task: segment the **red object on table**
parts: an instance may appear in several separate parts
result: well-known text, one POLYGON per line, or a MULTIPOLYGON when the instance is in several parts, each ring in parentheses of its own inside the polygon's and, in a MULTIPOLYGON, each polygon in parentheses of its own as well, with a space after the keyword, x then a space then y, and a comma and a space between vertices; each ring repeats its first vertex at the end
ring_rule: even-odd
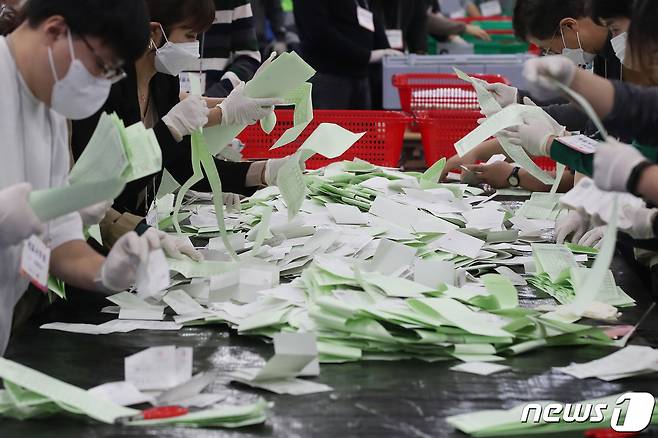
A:
POLYGON ((177 417, 185 415, 189 413, 189 409, 179 406, 166 406, 162 407, 157 407, 149 409, 142 411, 141 415, 142 419, 147 420, 154 420, 170 418, 177 417))
POLYGON ((593 429, 585 432, 584 436, 587 438, 621 438, 638 436, 641 434, 637 432, 618 432, 611 429, 593 429))

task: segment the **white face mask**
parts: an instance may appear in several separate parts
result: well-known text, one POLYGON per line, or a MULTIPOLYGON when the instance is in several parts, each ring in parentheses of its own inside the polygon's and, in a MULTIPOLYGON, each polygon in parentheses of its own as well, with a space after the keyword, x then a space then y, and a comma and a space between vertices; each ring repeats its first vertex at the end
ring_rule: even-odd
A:
POLYGON ((96 77, 90 73, 81 61, 75 57, 72 39, 69 31, 68 36, 70 55, 72 60, 67 74, 63 78, 58 79, 52 52, 52 48, 48 48, 49 61, 55 82, 52 93, 51 102, 51 109, 72 120, 80 120, 88 118, 100 110, 108 98, 113 83, 108 79, 96 77))
POLYGON ((623 65, 625 61, 627 41, 628 35, 626 31, 616 37, 612 38, 611 41, 612 46, 616 55, 623 65))
POLYGON ((580 67, 586 69, 591 69, 591 65, 595 59, 596 55, 584 51, 581 44, 578 31, 576 34, 578 40, 579 48, 577 49, 571 49, 566 47, 566 42, 562 28, 559 30, 561 31, 564 48, 562 52, 562 55, 567 57, 580 67))
POLYGON ((200 45, 198 41, 187 43, 173 43, 169 42, 161 26, 162 32, 166 42, 161 48, 156 49, 156 54, 155 63, 156 71, 174 76, 180 75, 183 71, 195 68, 195 64, 200 58, 200 45))

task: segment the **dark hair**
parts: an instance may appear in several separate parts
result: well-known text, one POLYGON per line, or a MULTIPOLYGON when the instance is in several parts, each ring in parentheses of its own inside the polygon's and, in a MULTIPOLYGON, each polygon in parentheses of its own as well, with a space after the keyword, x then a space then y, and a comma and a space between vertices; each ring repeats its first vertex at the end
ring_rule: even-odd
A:
POLYGON ((11 6, 4 4, 0 2, 0 35, 4 36, 10 33, 17 28, 23 19, 22 15, 22 11, 17 10, 11 6))
POLYGON ((132 62, 144 54, 147 48, 149 40, 149 23, 145 5, 142 0, 29 0, 24 7, 24 14, 29 23, 34 28, 50 17, 59 15, 63 16, 73 35, 91 36, 99 38, 106 44, 112 48, 121 59, 128 63, 132 62))
POLYGON ((552 38, 557 31, 562 20, 566 18, 572 18, 577 19, 590 16, 587 13, 586 0, 517 0, 514 12, 513 24, 516 35, 523 40, 528 40, 531 36, 541 40, 552 38))
POLYGON ((167 34, 176 26, 183 26, 188 27, 199 33, 202 33, 209 29, 215 18, 215 6, 213 0, 146 0, 146 5, 152 22, 156 22, 160 23, 167 34))
POLYGON ((602 25, 601 19, 605 20, 619 17, 630 18, 632 14, 633 4, 633 0, 590 0, 590 14, 595 23, 602 25))
POLYGON ((631 19, 631 23, 628 35, 628 43, 630 47, 632 69, 655 78, 653 71, 658 62, 658 26, 656 26, 656 19, 658 16, 658 1, 654 0, 635 0, 631 19))

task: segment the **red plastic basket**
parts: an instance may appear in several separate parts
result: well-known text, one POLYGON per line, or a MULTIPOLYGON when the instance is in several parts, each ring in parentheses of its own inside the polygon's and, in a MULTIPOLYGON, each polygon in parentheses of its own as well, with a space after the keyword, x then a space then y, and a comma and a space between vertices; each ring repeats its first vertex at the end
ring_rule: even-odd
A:
MULTIPOLYGON (((444 157, 450 158, 457 153, 453 145, 465 136, 478 126, 476 121, 483 116, 477 111, 458 111, 434 110, 418 113, 417 116, 420 128, 426 161, 429 166, 444 157)), ((534 160, 543 170, 555 170, 557 164, 549 158, 537 158, 534 160)))
POLYGON ((358 158, 379 166, 390 167, 399 167, 405 131, 408 125, 413 119, 409 115, 399 112, 377 111, 314 110, 314 119, 295 142, 272 151, 268 150, 287 129, 293 126, 294 115, 292 110, 276 110, 278 122, 271 135, 264 133, 258 124, 249 127, 237 137, 246 145, 242 155, 248 159, 267 159, 284 157, 296 152, 320 123, 334 123, 354 132, 366 132, 363 138, 339 158, 331 160, 318 155, 305 162, 308 169, 317 169, 334 162, 358 158))
MULTIPOLYGON (((470 110, 478 112, 480 110, 476 94, 472 85, 460 79, 454 74, 430 73, 412 73, 408 74, 401 74, 393 76, 393 85, 398 88, 402 111, 413 113, 418 111, 433 110, 470 110)), ((471 76, 484 80, 490 83, 503 83, 510 84, 502 75, 484 75, 476 74, 471 76)))

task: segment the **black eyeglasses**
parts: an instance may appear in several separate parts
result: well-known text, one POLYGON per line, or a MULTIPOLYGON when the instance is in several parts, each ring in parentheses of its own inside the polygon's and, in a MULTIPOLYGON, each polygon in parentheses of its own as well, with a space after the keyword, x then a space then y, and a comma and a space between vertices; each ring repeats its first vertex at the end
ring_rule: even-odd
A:
POLYGON ((122 63, 120 63, 115 66, 109 66, 107 63, 106 64, 93 47, 84 36, 80 35, 78 36, 84 43, 93 55, 96 63, 102 73, 103 78, 110 81, 114 84, 120 81, 126 77, 126 74, 122 67, 122 63))

